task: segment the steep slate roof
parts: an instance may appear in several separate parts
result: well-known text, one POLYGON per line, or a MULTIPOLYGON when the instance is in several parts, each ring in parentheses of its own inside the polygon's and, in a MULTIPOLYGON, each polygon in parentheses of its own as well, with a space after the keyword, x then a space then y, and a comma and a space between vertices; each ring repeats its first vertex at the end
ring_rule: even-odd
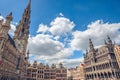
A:
POLYGON ((12 44, 15 49, 16 47, 14 40, 10 37, 10 36, 8 33, 8 40, 11 44, 11 46, 12 44))

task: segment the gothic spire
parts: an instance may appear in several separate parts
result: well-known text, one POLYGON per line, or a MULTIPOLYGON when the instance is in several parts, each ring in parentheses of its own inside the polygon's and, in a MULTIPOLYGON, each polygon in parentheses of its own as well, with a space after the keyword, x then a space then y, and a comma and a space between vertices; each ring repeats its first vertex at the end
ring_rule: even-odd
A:
POLYGON ((88 54, 88 50, 86 48, 86 54, 88 54))
POLYGON ((105 46, 107 44, 106 40, 104 40, 105 46))
POLYGON ((108 34, 107 37, 109 44, 112 44, 112 42, 108 34))
POLYGON ((6 17, 6 19, 8 19, 12 20, 12 12, 10 12, 6 17))
POLYGON ((31 0, 29 0, 29 2, 26 9, 30 9, 31 5, 31 0))
POLYGON ((8 26, 10 26, 10 22, 12 21, 12 12, 11 12, 6 16, 6 20, 5 24, 8 26))
POLYGON ((89 39, 89 46, 90 50, 93 50, 94 48, 93 44, 90 38, 89 39))
POLYGON ((30 19, 31 8, 30 10, 31 3, 31 0, 29 0, 29 2, 25 9, 23 13, 22 18, 16 28, 15 35, 14 36, 14 40, 16 44, 18 50, 25 55, 26 49, 28 43, 29 33, 30 19))
MULTIPOLYGON (((3 32, 0 32, 2 34, 7 35, 9 30, 10 30, 11 27, 10 24, 12 20, 12 12, 11 12, 6 16, 6 20, 4 24, 3 22, 3 26, 0 26, 2 28, 0 30, 3 32)), ((3 21, 4 20, 0 21, 0 25, 1 25, 3 21)))
POLYGON ((16 29, 14 38, 28 38, 29 36, 29 29, 30 21, 30 17, 31 9, 30 11, 31 0, 29 0, 29 2, 27 6, 24 11, 23 16, 22 14, 22 18, 17 26, 17 29, 16 29))
POLYGON ((30 21, 30 17, 31 9, 30 11, 31 4, 31 0, 29 0, 29 2, 27 6, 24 11, 22 18, 22 20, 21 20, 23 24, 25 24, 29 26, 30 21))

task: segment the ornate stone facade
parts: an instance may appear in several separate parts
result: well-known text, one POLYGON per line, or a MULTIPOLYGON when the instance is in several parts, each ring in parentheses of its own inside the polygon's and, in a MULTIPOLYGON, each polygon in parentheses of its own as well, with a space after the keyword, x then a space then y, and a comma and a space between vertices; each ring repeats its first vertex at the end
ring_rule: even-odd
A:
POLYGON ((6 16, 6 20, 4 21, 5 20, 0 20, 0 80, 4 80, 8 79, 11 80, 15 80, 19 79, 20 80, 24 80, 25 78, 26 73, 26 69, 28 62, 29 54, 29 52, 27 56, 26 51, 26 50, 28 42, 29 32, 30 16, 30 6, 31 2, 30 0, 25 10, 24 11, 22 18, 22 19, 19 23, 16 28, 15 35, 14 33, 13 39, 8 33, 9 29, 10 31, 11 26, 11 22, 13 18, 12 17, 12 13, 10 13, 10 14, 6 16))
POLYGON ((27 78, 28 76, 27 80, 67 80, 67 70, 63 65, 62 63, 59 64, 59 68, 58 66, 57 68, 55 64, 50 65, 52 66, 46 65, 42 64, 44 63, 37 64, 37 63, 38 62, 34 61, 33 65, 30 65, 30 63, 27 69, 27 78))
POLYGON ((114 51, 114 45, 111 40, 109 36, 108 35, 108 39, 107 43, 105 40, 105 45, 97 49, 95 49, 91 40, 90 38, 89 41, 89 46, 90 48, 89 53, 86 49, 86 54, 84 56, 85 70, 84 68, 85 72, 85 76, 86 80, 120 80, 120 69, 118 65, 118 64, 114 51))
POLYGON ((114 51, 118 64, 120 69, 120 46, 116 44, 114 46, 114 51))
POLYGON ((77 68, 72 68, 68 69, 67 74, 67 76, 68 80, 85 80, 84 75, 84 64, 80 63, 80 65, 78 66, 75 67, 77 68))

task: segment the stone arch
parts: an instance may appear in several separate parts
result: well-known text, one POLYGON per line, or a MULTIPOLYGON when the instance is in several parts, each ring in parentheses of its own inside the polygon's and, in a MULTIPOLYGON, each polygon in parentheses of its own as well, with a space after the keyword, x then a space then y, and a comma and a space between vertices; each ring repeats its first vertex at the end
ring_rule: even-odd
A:
POLYGON ((118 72, 118 76, 120 79, 120 72, 118 72))
POLYGON ((86 78, 89 79, 89 75, 86 75, 86 78))
POLYGON ((89 73, 89 76, 88 74, 90 80, 91 76, 89 73))
POLYGON ((108 76, 106 72, 104 72, 104 77, 107 78, 108 78, 108 76))
POLYGON ((87 75, 87 78, 90 79, 90 77, 91 76, 87 75))
POLYGON ((97 78, 97 76, 98 75, 94 74, 94 77, 97 78))
POLYGON ((111 67, 110 66, 109 62, 108 64, 107 62, 107 68, 111 67))
POLYGON ((105 63, 105 70, 107 67, 107 63, 105 63))
POLYGON ((89 79, 91 79, 91 75, 89 73, 89 79))
POLYGON ((115 75, 115 73, 113 71, 112 74, 113 78, 115 75))
POLYGON ((101 64, 102 68, 103 70, 104 68, 104 64, 101 64))
POLYGON ((101 65, 99 65, 99 69, 101 70, 101 65))
POLYGON ((109 71, 108 73, 108 77, 111 78, 112 76, 112 75, 109 71))
POLYGON ((104 74, 102 72, 101 74, 101 78, 104 78, 104 74))
POLYGON ((93 66, 93 71, 95 71, 95 66, 93 66))
POLYGON ((98 74, 98 78, 101 78, 100 74, 98 72, 97 76, 98 74))
POLYGON ((109 66, 112 67, 112 63, 110 61, 109 66))
POLYGON ((120 72, 117 72, 115 73, 117 78, 120 78, 119 73, 120 72))
POLYGON ((94 74, 92 74, 92 79, 94 79, 94 74))
POLYGON ((105 62, 103 65, 103 69, 107 68, 105 66, 105 62))

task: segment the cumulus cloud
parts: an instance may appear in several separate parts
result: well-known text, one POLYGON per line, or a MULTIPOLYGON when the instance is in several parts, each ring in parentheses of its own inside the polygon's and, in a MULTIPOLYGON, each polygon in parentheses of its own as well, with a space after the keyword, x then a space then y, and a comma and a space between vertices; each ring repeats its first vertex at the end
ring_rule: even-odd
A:
POLYGON ((88 42, 89 44, 88 39, 91 38, 95 47, 97 47, 104 44, 104 38, 105 40, 108 34, 114 42, 115 40, 118 44, 120 41, 120 30, 119 32, 120 28, 120 23, 104 23, 104 22, 100 20, 96 20, 98 21, 93 22, 87 26, 87 30, 83 31, 77 31, 73 32, 73 37, 74 37, 72 41, 71 39, 71 47, 75 50, 82 50, 84 51, 87 47, 88 49, 88 42))
MULTIPOLYGON (((47 63, 57 63, 61 60, 63 59, 67 59, 68 57, 73 55, 73 51, 72 49, 68 47, 67 49, 65 46, 64 39, 62 37, 64 33, 64 37, 66 37, 67 34, 72 32, 73 27, 74 29, 75 24, 67 18, 63 17, 63 14, 62 13, 58 14, 60 15, 60 17, 56 17, 53 21, 50 22, 50 27, 47 26, 49 25, 41 24, 40 24, 38 29, 37 32, 38 34, 37 35, 32 37, 32 35, 29 39, 29 42, 28 47, 31 53, 35 55, 37 60, 38 60, 42 61, 41 60, 47 63), (58 40, 61 39, 61 41, 58 40), (47 32, 49 33, 46 33, 47 32)), ((65 38, 65 43, 66 42, 67 42, 68 38, 65 38)))
POLYGON ((68 58, 68 57, 73 55, 73 51, 69 48, 65 48, 63 49, 57 53, 55 53, 55 54, 51 56, 50 54, 50 56, 44 55, 45 56, 40 56, 40 59, 45 60, 47 60, 51 62, 52 61, 53 63, 55 59, 56 61, 68 58))
POLYGON ((51 27, 46 26, 48 25, 40 24, 37 32, 43 32, 41 35, 40 33, 35 36, 29 38, 29 42, 28 46, 30 50, 30 52, 34 55, 34 59, 38 60, 43 61, 46 63, 54 63, 58 64, 59 62, 63 62, 63 64, 67 67, 74 67, 80 63, 81 62, 83 62, 83 57, 73 59, 71 58, 69 59, 70 56, 75 55, 74 51, 77 50, 85 51, 86 47, 87 49, 89 45, 89 43, 88 39, 91 38, 95 47, 97 47, 104 44, 104 38, 105 40, 108 34, 114 42, 115 40, 118 43, 120 43, 120 23, 105 23, 101 20, 96 20, 98 21, 93 22, 88 25, 86 30, 82 31, 73 31, 72 29, 74 28, 75 24, 68 19, 64 17, 58 17, 54 19, 50 24, 51 27), (62 43, 59 39, 63 38, 62 36, 60 36, 61 34, 66 34, 66 35, 62 41, 62 43), (48 31, 52 33, 53 34, 43 34, 48 31), (69 35, 74 37, 72 39, 68 39, 69 35), (66 48, 66 44, 71 45, 67 47, 66 48), (67 34, 65 33, 73 33, 71 34, 67 34))
POLYGON ((83 57, 80 56, 80 58, 68 58, 70 57, 74 55, 75 55, 74 51, 78 50, 82 52, 84 52, 87 47, 88 49, 89 45, 89 38, 91 38, 95 47, 96 47, 100 46, 104 44, 104 38, 105 40, 108 34, 114 42, 115 41, 118 43, 120 43, 120 23, 105 23, 101 20, 99 20, 89 23, 86 30, 82 31, 77 31, 79 30, 73 31, 73 29, 75 26, 74 22, 67 18, 61 13, 60 12, 60 16, 55 18, 55 19, 51 21, 49 26, 45 24, 40 24, 38 29, 37 32, 36 36, 30 36, 29 41, 28 47, 32 56, 31 60, 43 61, 45 63, 54 63, 58 64, 59 62, 63 62, 63 64, 67 67, 73 67, 77 65, 81 62, 83 62, 83 57))
POLYGON ((40 24, 38 29, 37 32, 37 33, 42 32, 43 32, 43 33, 48 31, 49 29, 47 25, 41 24, 40 24))
POLYGON ((59 13, 60 16, 65 16, 61 13, 59 13))
POLYGON ((76 66, 80 64, 81 63, 83 63, 84 58, 82 57, 78 58, 72 59, 64 59, 59 62, 62 62, 67 68, 71 68, 76 66))
POLYGON ((30 53, 32 53, 34 56, 31 58, 36 60, 40 61, 38 60, 42 61, 41 60, 47 63, 56 63, 56 64, 62 60, 65 59, 69 58, 68 57, 73 55, 73 52, 71 48, 65 48, 63 43, 62 43, 59 41, 54 40, 53 37, 53 36, 45 34, 39 34, 34 37, 30 37, 29 40, 28 49, 29 47, 30 53))
POLYGON ((15 25, 11 24, 11 29, 9 30, 9 34, 12 36, 14 36, 14 32, 16 29, 15 25))
POLYGON ((75 25, 74 22, 69 20, 68 18, 64 17, 62 13, 60 13, 61 16, 60 17, 56 17, 52 22, 51 20, 50 27, 46 26, 48 25, 40 24, 38 29, 37 32, 37 33, 42 32, 43 32, 43 33, 48 31, 49 32, 53 35, 56 36, 58 36, 71 32, 75 25))
MULTIPOLYGON (((118 43, 120 43, 120 23, 105 23, 101 20, 98 20, 89 24, 88 25, 86 30, 82 31, 78 31, 78 30, 75 31, 71 30, 75 27, 74 26, 70 28, 69 27, 71 26, 66 25, 65 21, 64 20, 58 20, 56 21, 57 18, 61 19, 61 18, 63 19, 63 17, 58 17, 51 22, 51 27, 46 26, 48 25, 40 24, 38 31, 39 32, 43 32, 41 35, 40 33, 35 36, 29 38, 29 43, 28 48, 29 46, 30 51, 33 55, 32 59, 38 60, 39 61, 43 61, 45 63, 53 63, 57 64, 61 62, 67 67, 74 67, 80 63, 81 62, 83 62, 83 57, 73 59, 68 57, 75 55, 74 51, 77 50, 85 51, 86 47, 87 49, 89 45, 89 40, 87 39, 91 38, 95 47, 97 47, 104 44, 104 38, 105 40, 108 34, 114 42, 115 40, 118 43), (62 41, 58 40, 64 37, 60 36, 61 34, 66 34, 65 39, 61 42, 62 41), (51 32, 53 34, 44 34, 44 32, 48 32, 47 31, 51 32), (69 35, 74 37, 71 39, 68 39, 69 35), (66 48, 66 44, 71 45, 67 47, 66 48), (69 28, 67 31, 67 29, 64 30, 64 28, 69 28), (67 33, 68 32, 73 34, 67 34, 65 33, 67 33), (57 25, 61 25, 62 27, 59 26, 57 25), (58 24, 61 23, 63 24, 58 24), (68 41, 70 40, 70 42, 68 41), (55 29, 52 29, 53 28, 55 29), (63 30, 63 33, 62 31, 63 30)), ((69 20, 68 18, 68 24, 69 23, 71 23, 69 20)), ((70 25, 72 24, 69 24, 70 25)))
POLYGON ((50 56, 56 54, 54 53, 59 53, 57 52, 62 51, 60 50, 64 48, 64 46, 61 42, 53 40, 52 38, 53 37, 49 35, 39 34, 34 37, 31 37, 29 40, 29 45, 28 46, 30 50, 30 51, 32 54, 45 55, 45 56, 50 55, 50 56))
POLYGON ((42 60, 45 64, 49 64, 49 65, 53 64, 53 63, 58 65, 58 64, 62 62, 65 67, 69 68, 76 67, 74 66, 81 64, 79 63, 83 63, 83 59, 84 61, 83 57, 71 59, 65 58, 61 58, 58 56, 55 57, 55 55, 53 56, 42 56, 38 55, 40 56, 36 55, 32 55, 30 60, 32 64, 34 61, 35 60, 37 60, 39 64, 39 60, 41 62, 42 60))
POLYGON ((0 15, 0 20, 4 19, 4 17, 0 15))
POLYGON ((54 19, 50 24, 51 25, 50 32, 54 35, 61 35, 67 33, 67 32, 71 32, 75 25, 73 21, 72 23, 68 18, 62 17, 58 17, 54 19))

